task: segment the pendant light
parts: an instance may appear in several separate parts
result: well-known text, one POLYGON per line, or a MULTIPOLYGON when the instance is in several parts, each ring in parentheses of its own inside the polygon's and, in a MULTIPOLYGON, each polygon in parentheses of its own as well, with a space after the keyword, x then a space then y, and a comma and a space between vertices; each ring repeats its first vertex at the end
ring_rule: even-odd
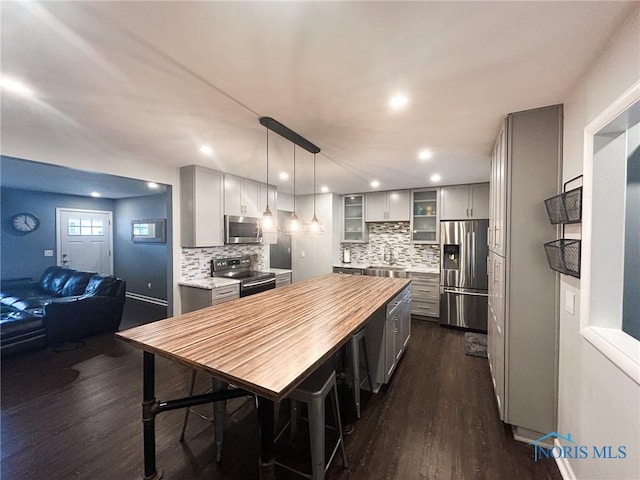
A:
POLYGON ((321 223, 318 219, 316 213, 316 153, 314 153, 313 160, 313 216, 308 228, 309 233, 319 235, 325 234, 324 229, 321 223))
POLYGON ((267 168, 266 177, 267 193, 266 204, 266 208, 262 216, 262 224, 261 226, 263 233, 271 233, 275 232, 276 227, 273 215, 269 207, 269 128, 266 128, 266 164, 267 168))
POLYGON ((296 186, 295 182, 296 176, 296 165, 295 148, 297 144, 293 143, 293 211, 286 227, 284 233, 288 235, 293 235, 297 234, 301 232, 302 226, 296 211, 296 186))

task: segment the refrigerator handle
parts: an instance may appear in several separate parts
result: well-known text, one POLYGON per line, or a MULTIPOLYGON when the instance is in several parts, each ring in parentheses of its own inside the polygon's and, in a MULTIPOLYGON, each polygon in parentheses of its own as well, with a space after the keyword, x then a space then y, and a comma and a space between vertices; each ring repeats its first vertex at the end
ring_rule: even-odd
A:
POLYGON ((476 264, 477 260, 476 255, 476 234, 475 232, 471 232, 471 270, 472 278, 475 285, 476 275, 476 264))
POLYGON ((472 233, 467 231, 466 235, 465 254, 467 272, 466 275, 467 278, 471 278, 472 283, 473 281, 473 260, 471 248, 472 241, 471 238, 472 233))
POLYGON ((488 297, 488 293, 471 292, 467 292, 456 290, 448 289, 444 288, 446 289, 443 289, 443 293, 455 294, 456 295, 475 296, 488 297))

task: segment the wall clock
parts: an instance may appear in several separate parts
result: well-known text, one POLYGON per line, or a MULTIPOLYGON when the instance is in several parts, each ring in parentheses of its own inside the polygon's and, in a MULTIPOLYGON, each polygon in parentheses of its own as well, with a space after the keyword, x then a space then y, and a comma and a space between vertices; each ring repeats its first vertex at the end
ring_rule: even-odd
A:
POLYGON ((15 230, 22 233, 29 233, 34 231, 40 226, 40 222, 38 218, 33 214, 29 213, 20 213, 15 215, 11 219, 11 224, 14 229, 15 230))

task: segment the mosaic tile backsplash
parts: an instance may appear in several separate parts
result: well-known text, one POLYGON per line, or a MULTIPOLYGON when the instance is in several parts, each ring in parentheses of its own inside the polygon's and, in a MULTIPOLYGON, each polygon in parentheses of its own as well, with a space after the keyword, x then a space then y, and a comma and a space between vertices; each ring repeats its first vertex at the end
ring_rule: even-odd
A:
POLYGON ((245 255, 255 255, 255 267, 259 270, 265 268, 264 253, 264 247, 261 245, 228 245, 230 246, 198 248, 183 248, 181 262, 181 277, 186 280, 196 280, 208 277, 210 276, 210 261, 215 257, 237 257, 245 255))
POLYGON ((410 222, 385 222, 383 223, 369 223, 369 242, 364 244, 340 243, 340 256, 344 248, 350 249, 352 263, 363 263, 374 265, 383 265, 389 263, 384 257, 386 244, 390 245, 395 261, 394 265, 409 267, 427 267, 440 268, 440 245, 432 245, 412 244, 410 238, 410 222))

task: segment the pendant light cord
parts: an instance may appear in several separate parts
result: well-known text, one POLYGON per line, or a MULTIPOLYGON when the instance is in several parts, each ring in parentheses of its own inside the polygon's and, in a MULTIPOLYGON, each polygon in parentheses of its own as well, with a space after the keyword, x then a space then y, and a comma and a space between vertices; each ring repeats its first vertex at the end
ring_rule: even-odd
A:
POLYGON ((267 189, 267 194, 266 203, 267 211, 269 208, 269 128, 266 128, 266 135, 267 165, 266 179, 267 189))
POLYGON ((296 181, 295 183, 296 175, 296 148, 295 150, 296 145, 297 144, 293 143, 293 191, 294 189, 293 196, 293 204, 294 208, 293 211, 295 215, 296 209, 296 181))
POLYGON ((316 155, 314 152, 313 163, 313 196, 314 214, 314 218, 316 214, 316 155))

